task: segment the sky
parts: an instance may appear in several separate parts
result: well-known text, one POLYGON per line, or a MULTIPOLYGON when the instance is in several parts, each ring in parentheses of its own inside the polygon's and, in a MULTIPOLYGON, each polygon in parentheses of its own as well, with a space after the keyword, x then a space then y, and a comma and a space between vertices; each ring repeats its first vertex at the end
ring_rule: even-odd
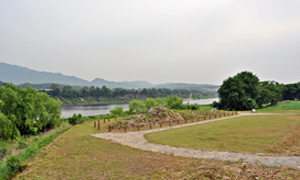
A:
POLYGON ((289 83, 300 82, 300 0, 294 0, 183 0, 61 0, 16 0, 12 1, 0 0, 0 62, 27 67, 38 71, 55 72, 74 76, 91 81, 97 77, 112 81, 132 81, 141 80, 156 84, 171 82, 177 82, 221 85, 226 78, 231 77, 242 71, 249 71, 257 75, 260 80, 274 80, 284 84, 289 83))

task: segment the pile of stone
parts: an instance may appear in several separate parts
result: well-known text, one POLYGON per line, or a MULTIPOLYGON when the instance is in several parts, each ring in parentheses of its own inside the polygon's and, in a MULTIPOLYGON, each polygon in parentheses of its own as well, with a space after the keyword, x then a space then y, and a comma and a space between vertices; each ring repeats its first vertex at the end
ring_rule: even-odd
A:
POLYGON ((178 113, 168 109, 161 107, 156 107, 149 109, 147 112, 134 115, 129 118, 121 120, 112 124, 111 128, 114 129, 123 129, 125 126, 125 124, 127 128, 134 128, 138 126, 139 123, 140 127, 149 126, 150 121, 153 125, 154 125, 159 123, 160 121, 165 122, 169 122, 169 121, 173 122, 177 122, 178 120, 182 121, 184 120, 182 116, 178 113))

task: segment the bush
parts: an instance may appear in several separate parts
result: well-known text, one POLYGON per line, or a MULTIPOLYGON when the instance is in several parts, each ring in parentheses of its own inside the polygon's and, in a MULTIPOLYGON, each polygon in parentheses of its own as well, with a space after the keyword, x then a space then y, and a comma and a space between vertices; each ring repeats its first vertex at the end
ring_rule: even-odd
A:
POLYGON ((134 100, 132 100, 129 105, 129 112, 134 113, 138 113, 142 112, 146 110, 146 108, 142 101, 134 100))
POLYGON ((4 157, 7 153, 8 151, 8 147, 7 146, 4 142, 0 141, 0 159, 4 157))
POLYGON ((24 167, 26 166, 24 165, 23 165, 19 157, 14 155, 10 156, 9 156, 7 160, 7 164, 9 168, 13 171, 19 171, 24 167))
POLYGON ((123 116, 124 114, 123 106, 116 106, 114 109, 110 110, 111 115, 114 116, 123 116))
POLYGON ((74 113, 72 117, 68 118, 68 122, 73 125, 78 124, 83 122, 81 118, 82 118, 82 115, 79 113, 77 116, 76 113, 74 113))

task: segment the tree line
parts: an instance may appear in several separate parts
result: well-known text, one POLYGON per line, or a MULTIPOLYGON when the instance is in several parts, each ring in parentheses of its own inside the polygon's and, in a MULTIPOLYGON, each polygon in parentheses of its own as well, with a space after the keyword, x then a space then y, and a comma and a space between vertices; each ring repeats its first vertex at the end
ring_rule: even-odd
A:
POLYGON ((111 89, 104 86, 100 87, 90 86, 91 87, 84 86, 84 87, 65 85, 51 84, 49 90, 45 92, 52 97, 57 98, 65 98, 70 99, 81 98, 86 99, 90 98, 98 100, 105 99, 117 99, 121 100, 132 99, 138 99, 155 98, 160 97, 177 96, 181 98, 189 98, 192 93, 192 98, 196 99, 208 97, 214 97, 216 94, 212 92, 204 92, 196 90, 177 89, 159 88, 154 88, 132 89, 117 88, 111 89))
POLYGON ((275 81, 259 81, 259 78, 257 76, 250 72, 245 71, 240 73, 233 77, 229 77, 228 79, 224 80, 218 92, 220 98, 220 102, 214 102, 213 106, 219 109, 242 110, 248 110, 252 109, 261 108, 265 104, 275 105, 278 101, 289 100, 300 100, 300 83, 286 84, 287 85, 281 84, 275 81))

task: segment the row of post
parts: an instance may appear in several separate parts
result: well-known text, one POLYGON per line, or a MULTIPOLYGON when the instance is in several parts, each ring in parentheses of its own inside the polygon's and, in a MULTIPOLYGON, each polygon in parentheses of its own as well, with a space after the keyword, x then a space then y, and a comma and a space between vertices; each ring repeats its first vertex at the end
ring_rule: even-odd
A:
MULTIPOLYGON (((100 130, 100 120, 98 120, 98 130, 100 130)), ((149 128, 152 129, 152 122, 149 123, 149 128)), ((108 126, 108 131, 111 132, 111 125, 108 126)), ((94 128, 96 128, 97 124, 95 120, 94 123, 94 128)), ((160 128, 162 128, 162 121, 159 122, 160 128)), ((126 133, 127 129, 127 125, 125 125, 124 130, 126 133)), ((172 122, 170 119, 169 124, 169 126, 172 126, 172 122)), ((138 124, 137 129, 138 127, 138 131, 140 131, 140 124, 138 124)), ((195 122, 193 120, 193 115, 191 118, 191 122, 195 122)), ((226 113, 225 112, 223 113, 224 117, 226 117, 226 113)), ((209 115, 209 119, 212 119, 212 117, 213 116, 209 115)), ((106 121, 106 120, 104 117, 103 123, 107 122, 106 121)), ((230 112, 228 111, 227 115, 230 116, 230 112)), ((177 123, 180 124, 180 120, 177 120, 177 123)), ((222 113, 221 114, 220 112, 219 117, 222 117, 222 113)), ((204 120, 206 120, 206 116, 204 114, 204 120)), ((108 117, 108 122, 110 122, 110 117, 108 117)), ((187 118, 185 118, 185 123, 187 123, 187 118)), ((200 121, 200 117, 199 116, 197 120, 200 121)), ((215 118, 217 118, 217 114, 215 114, 215 118)), ((232 112, 232 115, 234 115, 234 112, 232 112)), ((235 113, 237 116, 237 111, 235 113)), ((116 116, 115 119, 116 121, 116 116)), ((124 118, 124 115, 123 116, 124 118)))

